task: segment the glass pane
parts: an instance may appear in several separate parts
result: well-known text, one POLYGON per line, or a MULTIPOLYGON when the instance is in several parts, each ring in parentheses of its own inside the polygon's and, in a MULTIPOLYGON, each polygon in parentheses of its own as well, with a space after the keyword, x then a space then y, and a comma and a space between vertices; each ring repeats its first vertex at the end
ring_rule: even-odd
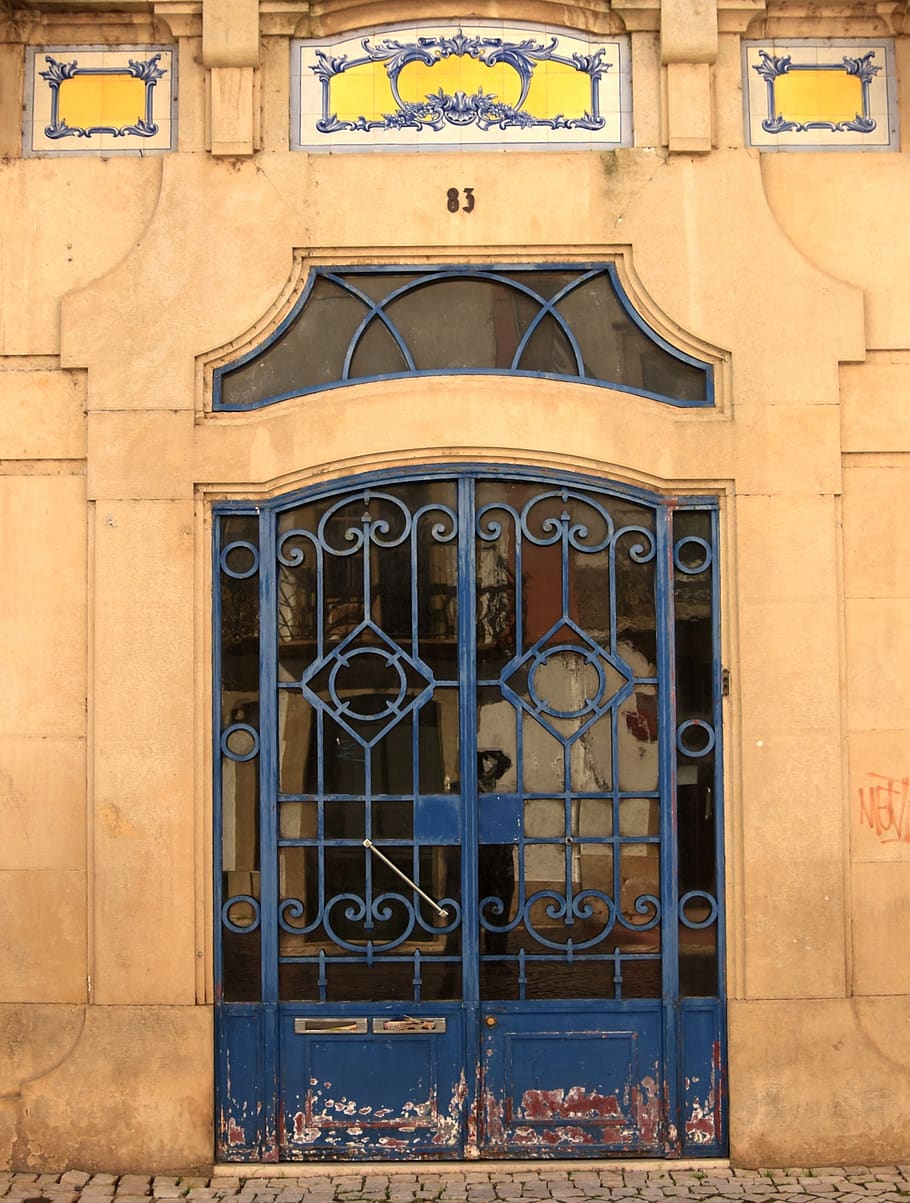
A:
POLYGON ((659 836, 659 798, 622 798, 619 805, 620 836, 659 836))
POLYGON ((613 803, 611 798, 584 798, 577 803, 577 834, 581 837, 610 837, 613 832, 613 803))
POLYGON ((219 581, 222 626, 215 636, 221 664, 221 756, 219 760, 221 789, 222 990, 225 1001, 258 1001, 261 996, 261 930, 258 903, 260 894, 259 767, 259 617, 258 518, 254 515, 232 515, 219 518, 221 551, 219 581))
POLYGON ((656 942, 659 934, 659 927, 647 927, 658 913, 660 894, 660 858, 658 845, 622 845, 619 852, 621 888, 620 907, 627 926, 634 934, 637 928, 639 933, 656 942))
POLYGON ((419 792, 423 794, 458 792, 460 788, 459 693, 457 688, 436 688, 431 707, 424 707, 420 715, 421 738, 419 747, 420 767, 419 792))
POLYGON ((573 788, 577 792, 594 792, 610 790, 613 784, 613 711, 608 711, 594 722, 582 735, 573 747, 571 759, 573 788))
POLYGON ((279 839, 316 839, 318 830, 318 805, 314 800, 305 802, 281 802, 279 809, 279 839))
POLYGON ((386 311, 404 338, 418 371, 496 368, 509 368, 521 337, 538 308, 537 304, 506 283, 455 277, 422 285, 389 304, 386 311))
POLYGON ((318 720, 312 707, 297 689, 280 689, 278 695, 278 746, 279 790, 285 794, 315 793, 317 777, 316 754, 318 720))
POLYGON ((524 803, 524 834, 526 838, 556 838, 561 839, 566 836, 566 824, 565 803, 558 799, 532 799, 524 803))
POLYGON ((525 715, 523 722, 523 755, 521 767, 523 778, 522 785, 525 792, 545 792, 562 791, 566 784, 565 762, 566 750, 557 737, 549 732, 529 715, 525 715))
POLYGON ((339 380, 350 341, 357 327, 367 313, 364 303, 332 282, 320 277, 316 281, 301 313, 279 337, 248 363, 224 374, 221 384, 223 404, 227 406, 247 406, 275 395, 290 395, 339 380))
MULTIPOLYGON (((615 893, 614 874, 614 854, 613 845, 608 844, 580 845, 576 850, 579 868, 578 881, 584 891, 593 890, 599 892, 612 899, 615 893)), ((599 903, 595 910, 598 915, 604 916, 603 907, 599 903)), ((602 917, 601 923, 606 922, 602 917)))
POLYGON ((351 363, 349 374, 350 379, 399 374, 408 370, 407 360, 391 332, 381 320, 374 318, 359 339, 351 363))
POLYGON ((637 690, 619 707, 617 733, 618 753, 618 785, 620 790, 627 792, 639 791, 646 792, 657 790, 659 777, 658 700, 656 687, 644 686, 637 690))
POLYGON ((718 817, 714 808, 717 770, 714 722, 714 658, 713 579, 714 575, 712 515, 706 511, 681 511, 674 516, 674 600, 676 616, 676 671, 679 681, 677 715, 677 809, 678 885, 681 901, 679 986, 683 995, 713 996, 718 989, 716 898, 718 883, 716 870, 718 817))
POLYGON ((567 337, 554 318, 549 315, 540 322, 525 348, 517 367, 522 371, 535 371, 550 374, 576 377, 581 374, 575 354, 567 337))
POLYGON ((558 308, 573 330, 581 348, 585 363, 585 375, 600 380, 689 401, 706 399, 707 374, 705 370, 686 363, 659 346, 633 321, 617 296, 608 274, 604 272, 573 291, 559 303, 558 308))

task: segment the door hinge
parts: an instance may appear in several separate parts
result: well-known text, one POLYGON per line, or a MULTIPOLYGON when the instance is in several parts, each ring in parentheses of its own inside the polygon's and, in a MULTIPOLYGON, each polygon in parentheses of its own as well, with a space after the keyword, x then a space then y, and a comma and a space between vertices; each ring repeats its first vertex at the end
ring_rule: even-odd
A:
POLYGON ((723 667, 721 677, 721 692, 723 697, 730 697, 731 681, 731 674, 729 669, 723 667))

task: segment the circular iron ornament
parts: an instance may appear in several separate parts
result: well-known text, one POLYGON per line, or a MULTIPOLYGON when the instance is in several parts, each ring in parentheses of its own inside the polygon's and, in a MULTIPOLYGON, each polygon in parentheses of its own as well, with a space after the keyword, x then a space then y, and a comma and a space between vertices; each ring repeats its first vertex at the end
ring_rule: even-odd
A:
POLYGON ((231 931, 238 934, 247 934, 256 930, 260 924, 261 913, 259 901, 251 895, 243 894, 233 896, 225 901, 221 909, 222 924, 231 931), (251 907, 252 916, 249 922, 240 924, 231 918, 230 913, 232 909, 241 904, 251 907))
POLYGON ((694 890, 688 892, 679 899, 678 912, 680 922, 687 928, 694 930, 704 929, 711 926, 716 921, 718 914, 718 907, 717 900, 711 895, 702 891, 694 890), (694 921, 686 917, 685 909, 692 901, 697 899, 706 903, 709 909, 707 917, 699 921, 694 921))
POLYGON ((235 723, 224 729, 222 733, 220 743, 223 754, 233 762, 246 762, 252 760, 257 754, 259 750, 259 736, 257 730, 248 724, 242 723, 235 723), (240 753, 231 748, 230 740, 239 733, 250 736, 252 747, 245 753, 240 753))
POLYGON ((382 651, 371 648, 356 648, 345 653, 332 667, 328 683, 328 690, 337 714, 363 722, 379 721, 400 713, 402 703, 407 695, 407 679, 398 658, 391 655, 384 655, 382 651), (377 657, 382 661, 384 667, 393 669, 398 674, 398 686, 397 695, 392 699, 386 700, 384 709, 376 712, 366 713, 355 710, 349 700, 342 700, 337 693, 337 679, 339 672, 350 667, 350 662, 356 656, 368 656, 377 657))
POLYGON ((685 575, 697 575, 709 568, 713 561, 713 549, 707 541, 697 536, 685 536, 675 544, 673 555, 675 567, 685 575), (686 564, 683 560, 683 549, 690 546, 694 546, 700 549, 701 557, 699 561, 691 565, 686 564))
POLYGON ((306 908, 304 902, 297 898, 291 898, 283 899, 278 905, 278 920, 280 928, 291 934, 300 935, 308 934, 319 926, 321 915, 317 914, 313 920, 307 923, 306 918, 306 908))
POLYGON ((652 532, 644 527, 636 525, 627 525, 616 531, 614 547, 617 551, 620 539, 628 535, 636 535, 641 537, 640 541, 632 544, 628 551, 628 557, 633 563, 642 564, 650 562, 656 555, 656 541, 652 532))
POLYGON ((677 749, 686 756, 695 759, 700 758, 710 753, 714 748, 716 739, 713 727, 705 721, 700 719, 686 720, 678 727, 677 736, 677 749), (706 736, 705 744, 701 749, 689 747, 684 740, 685 735, 692 727, 701 730, 706 736))
POLYGON ((325 904, 322 917, 325 930, 332 942, 340 948, 362 954, 374 950, 388 952, 406 942, 412 936, 417 918, 414 905, 405 897, 396 893, 387 893, 370 900, 351 894, 336 895, 325 904), (361 925, 363 934, 361 943, 344 939, 335 929, 333 921, 335 911, 339 911, 347 923, 361 925), (396 911, 404 920, 403 930, 393 937, 374 940, 372 936, 376 922, 388 922, 396 917, 396 911))
POLYGON ((229 544, 222 549, 219 558, 220 565, 224 574, 234 579, 248 579, 257 573, 259 568, 259 549, 249 541, 239 540, 229 544), (228 563, 229 557, 237 551, 246 552, 251 556, 251 566, 244 570, 232 569, 228 563))
POLYGON ((562 644, 548 649, 535 657, 535 661, 529 671, 527 685, 529 695, 538 711, 550 716, 565 719, 576 719, 590 713, 596 713, 601 705, 607 686, 602 664, 598 663, 596 652, 583 650, 575 645, 562 644), (579 707, 570 711, 557 708, 543 697, 535 686, 534 681, 538 671, 546 666, 551 657, 564 653, 572 654, 594 668, 598 679, 598 687, 593 698, 586 697, 579 707))

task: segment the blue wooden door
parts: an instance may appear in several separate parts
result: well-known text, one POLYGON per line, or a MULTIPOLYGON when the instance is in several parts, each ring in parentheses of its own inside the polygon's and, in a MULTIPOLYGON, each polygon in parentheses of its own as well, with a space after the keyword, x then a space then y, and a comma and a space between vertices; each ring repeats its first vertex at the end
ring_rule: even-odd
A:
POLYGON ((360 480, 259 506, 225 505, 217 512, 216 595, 218 860, 217 1141, 222 1160, 487 1156, 718 1155, 724 1148, 719 712, 716 600, 716 515, 706 499, 674 499, 514 471, 484 469, 360 480))

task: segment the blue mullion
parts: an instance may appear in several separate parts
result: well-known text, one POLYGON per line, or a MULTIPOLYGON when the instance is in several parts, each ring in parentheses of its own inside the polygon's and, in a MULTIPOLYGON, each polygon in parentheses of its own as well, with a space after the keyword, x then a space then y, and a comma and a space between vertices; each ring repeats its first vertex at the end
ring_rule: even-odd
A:
POLYGON ((656 529, 657 540, 655 582, 656 588, 658 677, 659 775, 661 786, 660 826, 661 838, 660 864, 662 921, 660 927, 663 986, 663 1055, 668 1125, 680 1130, 678 1119, 679 1100, 682 1096, 680 1045, 679 980, 677 899, 678 895, 677 805, 675 609, 673 545, 674 540, 673 517, 675 510, 666 507, 658 511, 656 529))
MULTIPOLYGON (((415 660, 419 658, 419 635, 418 542, 418 523, 412 520, 410 539, 410 557, 411 653, 415 660)), ((410 715, 411 731, 411 794, 412 834, 415 807, 414 801, 420 792, 420 746, 419 737, 422 706, 417 706, 410 715)), ((412 880, 426 890, 425 884, 420 880, 419 863, 419 847, 415 833, 414 838, 404 844, 412 846, 412 880)), ((413 901, 416 915, 420 913, 421 899, 414 892, 413 901)), ((425 701, 430 701, 434 696, 436 684, 434 679, 433 691, 425 701)), ((420 962, 415 960, 415 976, 420 962)), ((417 985, 415 980, 414 985, 416 997, 417 985)))
POLYGON ((278 1100, 280 1055, 277 1005, 279 993, 278 955, 279 951, 278 913, 277 778, 278 712, 277 701, 277 666, 278 644, 277 624, 276 517, 269 507, 259 513, 260 576, 259 589, 260 611, 260 745, 259 780, 261 916, 262 1030, 263 1102, 262 1155, 264 1159, 276 1158, 283 1138, 278 1130, 279 1116, 278 1100))
MULTIPOLYGON (((459 721, 461 794, 463 825, 461 869, 461 911, 462 1002, 464 1018, 464 1041, 463 1059, 466 1090, 462 1120, 468 1124, 465 1144, 470 1145, 479 1117, 480 1030, 479 1001, 480 989, 479 865, 477 750, 476 581, 475 478, 465 475, 456 482, 459 532, 456 592, 459 682, 459 721)), ((477 1150, 467 1147, 468 1155, 477 1155, 477 1150)))
POLYGON ((474 520, 475 514, 474 479, 462 476, 458 482, 458 504, 460 535, 458 550, 457 623, 458 640, 460 768, 463 812, 462 913, 463 1001, 476 1007, 479 997, 479 974, 477 963, 479 948, 479 924, 477 913, 468 914, 467 903, 475 906, 479 896, 478 864, 477 741, 476 654, 476 557, 474 520))
POLYGON ((278 999, 277 957, 278 953, 278 888, 277 769, 278 719, 277 694, 277 589, 275 519, 271 509, 263 509, 259 515, 260 570, 259 594, 260 606, 260 664, 259 668, 260 722, 259 783, 261 904, 262 952, 262 998, 264 1003, 275 1003, 278 999))

